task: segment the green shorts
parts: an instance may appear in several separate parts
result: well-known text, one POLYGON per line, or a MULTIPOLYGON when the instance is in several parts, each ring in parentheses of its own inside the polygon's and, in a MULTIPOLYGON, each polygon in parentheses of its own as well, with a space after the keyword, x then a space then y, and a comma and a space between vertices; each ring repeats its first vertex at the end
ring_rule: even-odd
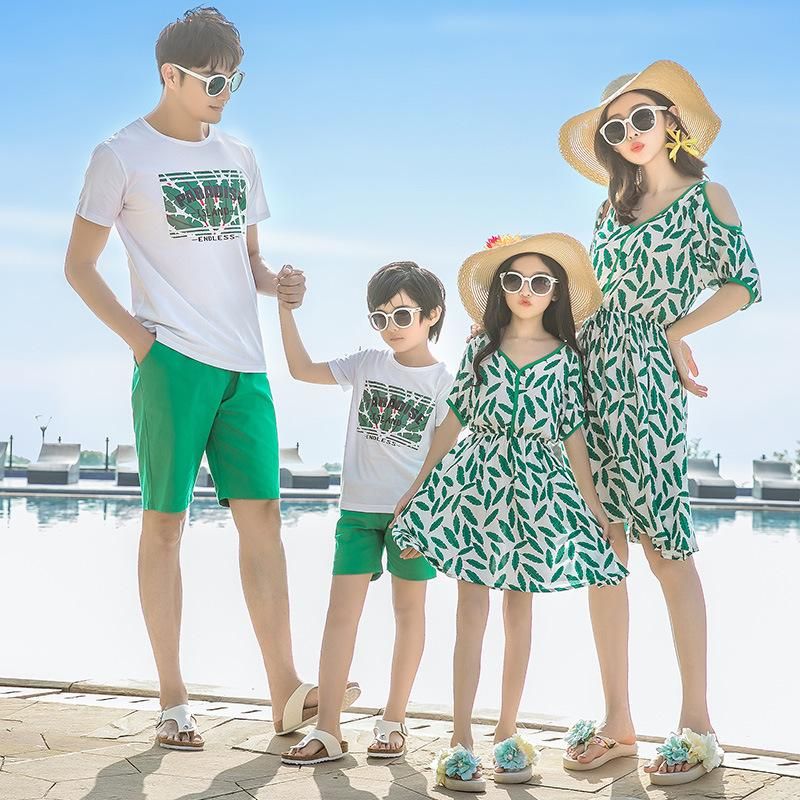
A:
POLYGON ((402 579, 415 581, 432 579, 436 575, 436 571, 424 557, 412 559, 403 559, 399 556, 401 551, 391 534, 389 527, 393 518, 393 514, 359 512, 342 510, 336 528, 335 538, 336 542, 333 569, 333 575, 355 575, 372 574, 372 580, 377 580, 383 572, 383 550, 387 552, 387 567, 390 574, 402 579))
POLYGON ((233 372, 205 364, 183 355, 156 341, 140 365, 135 366, 132 384, 132 406, 144 509, 170 513, 183 512, 190 504, 202 457, 206 453, 220 504, 228 505, 228 499, 276 499, 280 498, 278 441, 274 407, 266 374, 233 372))

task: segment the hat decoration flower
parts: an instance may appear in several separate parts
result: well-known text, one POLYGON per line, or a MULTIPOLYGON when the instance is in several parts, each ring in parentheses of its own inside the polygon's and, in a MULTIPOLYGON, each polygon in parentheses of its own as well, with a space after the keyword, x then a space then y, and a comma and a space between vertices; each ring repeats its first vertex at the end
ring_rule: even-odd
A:
POLYGON ((488 238, 486 242, 486 249, 491 249, 515 244, 522 241, 523 237, 518 234, 504 234, 500 235, 494 235, 488 238))
POLYGON ((667 134, 674 141, 666 143, 666 146, 669 151, 669 158, 676 163, 678 151, 683 150, 692 156, 699 157, 700 153, 697 147, 697 142, 696 138, 683 134, 680 129, 673 129, 667 128, 667 134))

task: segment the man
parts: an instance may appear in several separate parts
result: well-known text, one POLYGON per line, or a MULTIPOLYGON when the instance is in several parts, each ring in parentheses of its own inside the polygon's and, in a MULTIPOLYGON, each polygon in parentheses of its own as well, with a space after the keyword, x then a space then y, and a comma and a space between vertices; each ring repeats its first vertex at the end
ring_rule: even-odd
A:
MULTIPOLYGON (((276 275, 266 266, 260 251, 256 224, 269 216, 259 170, 250 148, 214 127, 244 76, 238 69, 243 53, 237 29, 213 7, 193 9, 161 32, 155 50, 163 91, 158 107, 99 145, 92 155, 79 202, 66 258, 66 278, 93 313, 130 346, 135 361, 132 402, 144 506, 139 556, 140 597, 158 671, 162 712, 156 731, 158 744, 171 749, 203 749, 180 670, 179 646, 182 599, 179 546, 201 459, 206 451, 220 502, 229 506, 240 538, 240 569, 245 597, 267 671, 276 732, 288 733, 315 721, 317 687, 300 682, 293 661, 284 552, 280 538, 278 445, 275 419, 257 314, 257 293, 272 296, 294 308, 301 304, 305 277, 298 271, 276 275), (127 250, 131 275, 133 315, 120 304, 95 267, 114 224, 127 250)), ((351 683, 346 703, 355 702, 359 688, 351 683)))

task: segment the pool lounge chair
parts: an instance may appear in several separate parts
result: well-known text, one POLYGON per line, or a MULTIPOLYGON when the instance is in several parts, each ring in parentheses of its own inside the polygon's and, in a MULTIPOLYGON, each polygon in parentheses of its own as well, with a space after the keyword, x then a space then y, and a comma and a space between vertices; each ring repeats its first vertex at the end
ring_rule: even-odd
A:
POLYGON ((753 497, 758 499, 800 502, 800 482, 792 476, 791 465, 788 461, 765 460, 753 460, 753 497))
POLYGON ((4 441, 0 441, 0 480, 4 479, 5 475, 5 471, 7 458, 8 442, 4 441))
POLYGON ((712 499, 735 499, 737 495, 737 487, 733 480, 722 478, 719 473, 718 469, 712 459, 689 458, 687 470, 690 496, 695 498, 712 499))
POLYGON ((325 468, 310 468, 302 460, 299 454, 299 444, 292 448, 280 448, 280 488, 311 489, 317 489, 326 490, 330 488, 330 474, 325 468))
POLYGON ((64 443, 50 444, 44 443, 42 447, 37 462, 27 467, 27 484, 39 484, 62 485, 77 483, 79 479, 79 465, 81 449, 81 445, 64 443))
POLYGON ((196 480, 195 486, 199 488, 212 488, 215 486, 206 455, 204 453, 196 480))
POLYGON ((119 486, 140 486, 140 480, 138 459, 135 446, 131 445, 119 445, 116 449, 115 453, 116 473, 116 484, 119 486))

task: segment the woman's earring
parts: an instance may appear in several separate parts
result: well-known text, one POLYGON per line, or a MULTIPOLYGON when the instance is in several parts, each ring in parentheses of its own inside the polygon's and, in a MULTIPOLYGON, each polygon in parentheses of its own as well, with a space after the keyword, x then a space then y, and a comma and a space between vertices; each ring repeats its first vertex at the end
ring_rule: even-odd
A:
POLYGON ((635 177, 635 184, 637 189, 641 187, 643 176, 641 166, 638 166, 636 170, 635 177))

